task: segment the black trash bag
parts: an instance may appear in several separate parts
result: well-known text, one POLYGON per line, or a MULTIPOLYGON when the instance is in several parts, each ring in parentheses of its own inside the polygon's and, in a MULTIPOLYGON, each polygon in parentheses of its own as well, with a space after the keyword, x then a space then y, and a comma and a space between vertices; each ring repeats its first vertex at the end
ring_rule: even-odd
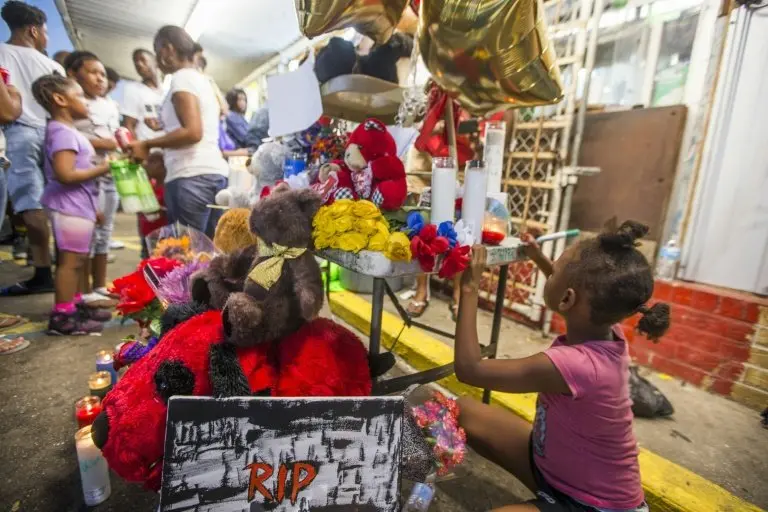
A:
POLYGON ((640 376, 637 367, 631 367, 629 381, 630 397, 632 401, 632 411, 636 417, 647 418, 668 417, 674 413, 674 408, 667 398, 662 394, 660 390, 646 379, 640 376))

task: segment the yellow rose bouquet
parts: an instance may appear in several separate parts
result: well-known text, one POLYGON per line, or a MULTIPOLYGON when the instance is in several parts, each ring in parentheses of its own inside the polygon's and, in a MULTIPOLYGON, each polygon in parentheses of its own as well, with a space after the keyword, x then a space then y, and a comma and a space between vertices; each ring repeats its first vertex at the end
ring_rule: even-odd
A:
POLYGON ((366 200, 339 200, 330 205, 322 207, 313 219, 313 236, 315 248, 319 250, 330 248, 343 250, 356 253, 362 250, 370 250, 384 253, 388 258, 394 261, 411 261, 410 243, 407 236, 400 232, 390 232, 389 224, 375 204, 366 200))

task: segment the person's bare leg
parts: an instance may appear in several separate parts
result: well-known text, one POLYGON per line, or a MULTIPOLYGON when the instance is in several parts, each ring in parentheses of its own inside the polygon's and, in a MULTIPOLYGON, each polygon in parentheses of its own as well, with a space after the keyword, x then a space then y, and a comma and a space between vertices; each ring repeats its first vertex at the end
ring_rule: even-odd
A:
POLYGON ((85 258, 82 269, 79 289, 79 293, 84 294, 88 294, 92 292, 93 288, 91 282, 91 277, 93 265, 93 258, 85 258))
POLYGON ((429 278, 427 274, 419 274, 416 279, 416 289, 415 294, 407 306, 407 310, 409 314, 415 317, 421 316, 425 310, 428 304, 428 294, 429 278))
POLYGON ((50 268, 51 264, 50 249, 49 251, 50 232, 47 216, 43 210, 30 210, 23 212, 22 217, 24 222, 27 227, 27 231, 33 264, 37 268, 50 268))
POLYGON ((497 464, 509 472, 536 494, 537 488, 530 462, 530 441, 532 425, 509 411, 483 403, 470 397, 462 397, 458 399, 459 413, 459 425, 465 429, 469 446, 485 458, 497 464))
POLYGON ((93 289, 106 288, 106 283, 108 260, 108 254, 96 254, 91 260, 92 289, 87 290, 89 294, 93 289))
POLYGON ((86 255, 65 251, 60 251, 56 269, 55 282, 55 303, 60 304, 72 302, 80 284, 81 275, 86 255))

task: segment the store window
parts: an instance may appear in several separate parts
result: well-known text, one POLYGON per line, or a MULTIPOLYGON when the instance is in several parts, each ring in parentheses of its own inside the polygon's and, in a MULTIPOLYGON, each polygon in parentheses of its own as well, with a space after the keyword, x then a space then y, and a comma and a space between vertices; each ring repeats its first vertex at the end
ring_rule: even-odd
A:
POLYGON ((659 0, 651 2, 628 2, 625 7, 608 9, 600 20, 598 43, 589 92, 589 103, 630 108, 636 105, 653 106, 664 106, 683 103, 685 86, 698 24, 702 0, 659 0))
POLYGON ((681 13, 678 19, 667 21, 663 23, 661 44, 655 70, 651 106, 665 106, 683 103, 684 93, 695 35, 699 18, 699 11, 681 13))

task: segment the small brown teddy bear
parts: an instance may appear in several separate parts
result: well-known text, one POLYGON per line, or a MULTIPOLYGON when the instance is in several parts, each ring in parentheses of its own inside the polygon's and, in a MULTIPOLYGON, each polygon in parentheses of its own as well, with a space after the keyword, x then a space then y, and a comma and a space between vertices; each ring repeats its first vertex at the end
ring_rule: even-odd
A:
POLYGON ((257 249, 250 247, 221 260, 219 267, 211 268, 223 278, 207 281, 209 305, 218 308, 224 292, 244 278, 244 285, 240 290, 229 294, 223 306, 223 325, 228 340, 237 346, 248 346, 280 339, 296 331, 305 323, 318 315, 323 303, 322 279, 319 267, 312 254, 312 220, 321 205, 321 198, 310 189, 292 190, 286 187, 277 187, 272 193, 254 206, 250 218, 250 230, 258 239, 257 249), (243 260, 250 255, 254 255, 247 271, 243 272, 243 260))

